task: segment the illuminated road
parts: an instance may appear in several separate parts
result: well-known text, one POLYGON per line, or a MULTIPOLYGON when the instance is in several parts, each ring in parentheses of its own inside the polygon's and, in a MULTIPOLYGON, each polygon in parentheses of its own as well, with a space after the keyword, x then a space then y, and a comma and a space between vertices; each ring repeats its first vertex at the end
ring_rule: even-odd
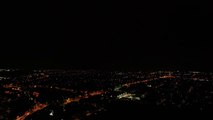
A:
MULTIPOLYGON (((123 84, 122 87, 131 87, 129 86, 142 83, 146 83, 151 81, 154 80, 159 79, 157 78, 153 78, 151 79, 144 80, 140 81, 137 81, 129 83, 123 84)), ((162 76, 158 78, 166 78, 164 79, 169 78, 175 78, 175 76, 174 76, 168 75, 170 76, 162 76)))
POLYGON ((68 103, 76 102, 82 99, 87 99, 87 98, 99 95, 106 93, 105 92, 101 90, 97 91, 96 91, 86 94, 83 96, 78 97, 74 98, 68 98, 64 101, 63 105, 70 104, 68 103))
POLYGON ((16 120, 23 120, 28 116, 29 116, 38 111, 48 106, 48 104, 44 104, 38 103, 37 104, 33 106, 33 108, 25 112, 24 115, 20 116, 18 116, 17 115, 16 120))
MULTIPOLYGON (((101 90, 99 91, 90 92, 90 93, 84 95, 84 96, 77 97, 75 98, 68 98, 65 100, 64 101, 62 105, 66 105, 72 103, 72 102, 76 102, 82 99, 87 99, 87 98, 103 94, 105 93, 104 91, 101 90)), ((18 116, 17 115, 16 120, 23 120, 27 117, 38 111, 43 109, 47 107, 49 105, 47 104, 36 103, 36 105, 32 106, 34 107, 24 113, 22 116, 18 116)))

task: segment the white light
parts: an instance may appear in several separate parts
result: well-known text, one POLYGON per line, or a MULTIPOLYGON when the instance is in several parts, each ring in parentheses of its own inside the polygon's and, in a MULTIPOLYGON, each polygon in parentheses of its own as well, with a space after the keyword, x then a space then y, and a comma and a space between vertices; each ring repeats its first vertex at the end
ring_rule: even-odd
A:
POLYGON ((54 112, 53 110, 52 110, 49 115, 52 116, 53 116, 54 112))
POLYGON ((135 100, 140 100, 140 97, 134 97, 135 100))

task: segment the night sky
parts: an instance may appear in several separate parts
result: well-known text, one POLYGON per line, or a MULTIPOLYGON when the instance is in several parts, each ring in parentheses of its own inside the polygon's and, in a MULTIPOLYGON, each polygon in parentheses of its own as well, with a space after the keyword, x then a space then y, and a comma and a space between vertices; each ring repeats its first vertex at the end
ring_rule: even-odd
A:
POLYGON ((129 70, 136 69, 143 69, 143 70, 164 68, 169 69, 183 69, 212 70, 213 64, 212 54, 213 48, 211 43, 213 30, 213 14, 211 3, 183 3, 173 2, 167 3, 163 2, 137 3, 121 2, 117 3, 113 2, 93 2, 89 1, 85 2, 65 2, 53 0, 43 3, 22 3, 18 2, 5 3, 2 18, 1 26, 2 32, 0 46, 0 51, 1 55, 0 60, 0 66, 5 67, 20 68, 67 68, 71 69, 75 68, 80 69, 125 69, 129 70))

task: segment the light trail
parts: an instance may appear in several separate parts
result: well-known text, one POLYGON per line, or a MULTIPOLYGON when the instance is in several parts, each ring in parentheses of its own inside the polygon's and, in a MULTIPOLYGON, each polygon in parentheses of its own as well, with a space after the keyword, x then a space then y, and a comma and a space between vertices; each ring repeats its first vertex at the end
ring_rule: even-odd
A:
POLYGON ((37 103, 37 104, 33 106, 33 108, 25 112, 24 115, 20 116, 18 116, 17 115, 16 120, 23 120, 28 116, 29 116, 38 111, 48 106, 48 104, 37 103))
MULTIPOLYGON (((151 78, 153 79, 148 79, 140 81, 130 82, 132 83, 126 83, 121 86, 123 87, 131 87, 129 86, 142 83, 146 83, 149 82, 153 80, 157 80, 159 78, 151 78)), ((159 77, 160 78, 164 79, 173 78, 177 78, 175 76, 167 75, 159 77)), ((121 88, 120 87, 120 89, 121 89, 121 88)))

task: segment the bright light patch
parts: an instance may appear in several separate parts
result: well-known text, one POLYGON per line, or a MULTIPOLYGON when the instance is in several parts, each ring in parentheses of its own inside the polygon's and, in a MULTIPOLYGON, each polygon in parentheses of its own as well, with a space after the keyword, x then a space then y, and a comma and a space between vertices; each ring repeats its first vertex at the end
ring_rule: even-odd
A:
POLYGON ((117 96, 118 99, 123 99, 124 98, 134 100, 140 100, 140 97, 136 97, 135 94, 128 93, 124 92, 126 93, 123 93, 117 96))
POLYGON ((53 110, 52 110, 49 115, 52 116, 53 116, 54 112, 53 110))

